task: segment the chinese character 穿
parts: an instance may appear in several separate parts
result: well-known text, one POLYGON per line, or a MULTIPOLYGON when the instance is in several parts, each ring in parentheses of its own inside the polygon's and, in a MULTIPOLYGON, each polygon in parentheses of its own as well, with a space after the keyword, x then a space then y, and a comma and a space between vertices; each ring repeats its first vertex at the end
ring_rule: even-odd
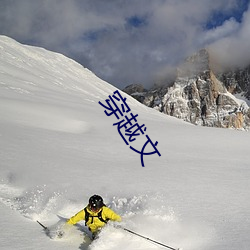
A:
POLYGON ((99 104, 108 110, 106 110, 104 111, 107 116, 109 116, 113 114, 115 114, 116 118, 118 119, 120 118, 117 113, 118 112, 122 117, 124 112, 128 113, 129 111, 130 113, 130 109, 126 102, 126 98, 123 98, 120 94, 118 90, 114 92, 112 96, 109 95, 109 99, 106 99, 106 102, 108 106, 106 106, 99 101, 99 104), (116 102, 121 102, 119 108, 116 102), (107 112, 110 111, 109 113, 107 112), (121 110, 122 108, 122 112, 121 110))

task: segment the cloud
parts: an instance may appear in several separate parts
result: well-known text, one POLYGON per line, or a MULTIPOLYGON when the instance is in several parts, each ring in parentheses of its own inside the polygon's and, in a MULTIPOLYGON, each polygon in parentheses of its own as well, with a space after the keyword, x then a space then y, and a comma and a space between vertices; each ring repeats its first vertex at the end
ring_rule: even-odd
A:
POLYGON ((201 36, 200 41, 201 44, 210 44, 214 42, 218 41, 233 34, 237 33, 240 27, 240 25, 233 17, 228 20, 225 21, 222 25, 212 29, 204 31, 204 34, 201 36))
POLYGON ((151 85, 155 82, 164 80, 169 71, 184 58, 201 48, 212 45, 213 50, 225 57, 226 50, 222 53, 223 46, 229 48, 234 47, 238 44, 242 44, 242 51, 248 47, 244 39, 249 39, 249 15, 246 11, 241 23, 233 14, 242 7, 237 0, 199 0, 182 0, 178 1, 172 0, 132 0, 128 1, 118 0, 74 0, 70 1, 64 0, 51 0, 37 1, 29 0, 15 1, 1 0, 0 5, 0 33, 7 35, 21 42, 44 47, 64 54, 76 60, 105 80, 121 88, 131 83, 142 83, 147 86, 151 85), (223 22, 218 24, 217 16, 222 16, 223 22), (213 24, 213 28, 208 29, 208 23, 213 24))
MULTIPOLYGON (((215 58, 218 63, 223 65, 226 67, 236 67, 234 66, 242 67, 246 66, 250 64, 250 55, 249 57, 250 45, 249 41, 250 39, 250 9, 243 14, 242 22, 237 24, 238 26, 226 35, 220 39, 216 39, 213 43, 210 44, 210 50, 213 54, 215 58)), ((220 29, 227 29, 225 26, 228 24, 224 24, 220 29)))

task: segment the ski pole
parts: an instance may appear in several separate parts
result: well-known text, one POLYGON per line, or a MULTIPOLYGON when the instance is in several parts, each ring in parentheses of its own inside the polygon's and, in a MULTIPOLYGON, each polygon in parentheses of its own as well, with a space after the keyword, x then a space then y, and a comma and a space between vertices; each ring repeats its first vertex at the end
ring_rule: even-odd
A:
POLYGON ((43 230, 48 230, 48 228, 42 224, 42 223, 37 220, 37 223, 43 227, 45 229, 43 230))
POLYGON ((145 239, 152 242, 167 248, 173 250, 181 250, 178 248, 174 248, 166 245, 157 241, 156 241, 144 236, 130 230, 125 228, 121 228, 124 230, 130 233, 145 239))

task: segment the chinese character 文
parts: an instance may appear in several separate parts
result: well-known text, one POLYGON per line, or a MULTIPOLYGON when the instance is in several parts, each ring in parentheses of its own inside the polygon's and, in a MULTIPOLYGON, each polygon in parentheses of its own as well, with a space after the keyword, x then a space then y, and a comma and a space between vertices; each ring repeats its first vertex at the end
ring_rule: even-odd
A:
MULTIPOLYGON (((104 112, 108 117, 114 114, 119 121, 113 124, 113 126, 117 126, 117 130, 124 142, 128 145, 132 142, 135 141, 138 136, 143 135, 146 130, 145 124, 139 125, 137 120, 138 114, 134 115, 132 112, 128 114, 131 110, 126 102, 127 98, 122 97, 117 89, 113 94, 114 95, 109 95, 109 99, 106 99, 106 105, 105 105, 99 101, 100 105, 105 108, 104 112), (120 120, 121 116, 123 118, 120 120), (123 134, 122 132, 123 129, 123 134)), ((144 167, 144 161, 143 156, 146 155, 159 154, 157 155, 161 156, 160 152, 156 148, 158 141, 157 140, 154 144, 147 134, 145 135, 147 139, 146 143, 145 143, 140 151, 131 146, 130 145, 130 149, 131 149, 140 155, 142 167, 144 167), (151 145, 153 148, 153 152, 144 152, 147 145, 151 145)))
POLYGON ((145 155, 149 155, 157 153, 160 157, 161 155, 159 151, 158 151, 156 147, 158 143, 158 142, 157 140, 154 144, 151 140, 148 135, 146 135, 147 139, 148 139, 144 145, 143 146, 141 151, 137 150, 131 146, 130 147, 132 150, 140 154, 141 154, 141 161, 142 167, 144 167, 144 163, 143 156, 145 155), (144 153, 144 151, 148 143, 150 143, 154 149, 155 151, 150 152, 146 153, 144 153))

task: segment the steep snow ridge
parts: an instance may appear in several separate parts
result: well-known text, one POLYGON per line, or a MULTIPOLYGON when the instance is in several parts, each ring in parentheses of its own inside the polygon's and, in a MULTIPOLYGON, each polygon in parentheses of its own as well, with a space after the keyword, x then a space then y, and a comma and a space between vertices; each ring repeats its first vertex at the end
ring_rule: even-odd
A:
MULTIPOLYGON (((91 125, 85 120, 74 119, 74 115, 82 118, 82 113, 77 112, 73 109, 68 108, 79 103, 83 106, 87 106, 91 103, 96 103, 100 100, 105 99, 116 90, 114 87, 98 78, 91 72, 72 60, 56 53, 52 53, 41 48, 36 48, 29 46, 24 46, 9 38, 0 36, 0 69, 1 75, 0 84, 2 101, 1 102, 0 112, 4 113, 7 106, 10 112, 4 114, 3 119, 15 120, 19 123, 25 124, 31 126, 73 133, 80 133, 88 130, 91 125), (74 102, 68 98, 69 93, 76 98, 74 102), (57 104, 57 107, 52 107, 51 104, 57 104), (68 105, 61 106, 64 101, 68 105), (95 83, 93 85, 93 79, 95 79, 95 83), (32 106, 29 102, 33 102, 32 106)), ((130 105, 135 107, 140 106, 132 97, 129 101, 130 105)), ((145 109, 142 105, 140 109, 145 109)))
MULTIPOLYGON (((2 84, 3 90, 11 90, 19 94, 35 95, 40 98, 42 97, 47 101, 54 98, 70 94, 91 102, 106 98, 117 89, 116 88, 97 77, 90 71, 74 61, 60 54, 48 51, 42 48, 24 45, 21 44, 5 36, 0 36, 0 73, 1 71, 0 87, 2 84), (93 85, 93 79, 95 79, 95 83, 93 85), (53 94, 56 90, 56 95, 53 94)), ((138 106, 138 102, 129 98, 129 105, 138 106)), ((32 99, 32 97, 28 96, 28 100, 32 99)))
MULTIPOLYGON (((75 92, 78 97, 82 93, 90 96, 91 97, 98 98, 98 93, 106 95, 109 94, 104 89, 92 84, 88 80, 93 78, 93 73, 83 67, 72 60, 67 58, 60 54, 52 53, 41 48, 36 48, 28 46, 24 46, 8 38, 1 36, 2 51, 1 52, 1 62, 0 69, 2 73, 1 84, 14 91, 33 94, 53 94, 54 90, 62 94, 66 94, 70 91, 75 92)), ((114 89, 110 84, 110 89, 114 89)), ((104 82, 99 79, 100 83, 104 82)))

